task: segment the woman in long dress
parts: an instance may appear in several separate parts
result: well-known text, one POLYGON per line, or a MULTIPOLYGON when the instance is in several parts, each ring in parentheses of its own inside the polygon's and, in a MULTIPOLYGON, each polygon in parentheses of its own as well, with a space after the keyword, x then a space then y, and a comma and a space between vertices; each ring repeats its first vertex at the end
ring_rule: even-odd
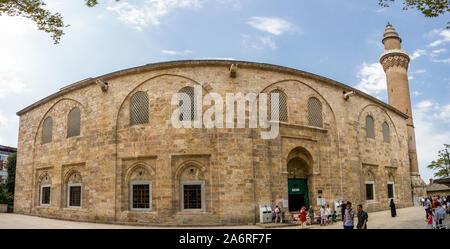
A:
POLYGON ((391 199, 390 205, 391 211, 391 215, 392 217, 396 217, 396 209, 395 204, 393 199, 391 199))

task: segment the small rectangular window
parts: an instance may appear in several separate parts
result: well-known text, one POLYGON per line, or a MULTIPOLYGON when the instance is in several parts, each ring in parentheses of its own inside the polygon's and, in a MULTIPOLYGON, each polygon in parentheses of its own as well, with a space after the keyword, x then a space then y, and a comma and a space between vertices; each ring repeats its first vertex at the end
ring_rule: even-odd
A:
POLYGON ((184 191, 183 195, 184 203, 184 209, 201 209, 202 207, 202 197, 201 199, 202 193, 202 189, 200 184, 197 184, 193 185, 184 185, 183 191, 184 191))
POLYGON ((50 203, 50 186, 42 186, 41 189, 41 205, 49 205, 50 203))
POLYGON ((393 183, 389 183, 387 184, 388 188, 388 198, 394 198, 394 185, 393 183))
POLYGON ((150 200, 151 202, 150 191, 150 184, 133 184, 131 185, 132 189, 132 209, 151 209, 150 200))
POLYGON ((366 183, 366 200, 374 200, 374 184, 372 183, 366 183))
POLYGON ((69 207, 81 207, 81 186, 69 186, 69 207))

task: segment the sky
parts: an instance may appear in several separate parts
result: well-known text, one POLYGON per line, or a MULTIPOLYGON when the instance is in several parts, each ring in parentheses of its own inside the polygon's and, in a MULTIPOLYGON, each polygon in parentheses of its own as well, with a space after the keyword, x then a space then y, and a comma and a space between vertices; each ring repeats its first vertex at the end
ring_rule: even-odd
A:
POLYGON ((450 14, 436 18, 426 18, 416 10, 402 10, 401 2, 388 8, 378 6, 378 0, 324 0, 320 1, 284 0, 137 0, 124 1, 100 0, 100 4, 93 8, 86 7, 83 0, 46 0, 48 10, 61 13, 66 24, 70 24, 58 45, 54 45, 50 35, 37 29, 34 23, 21 17, 0 16, 0 145, 17 146, 19 119, 16 112, 74 82, 120 70, 157 62, 188 59, 231 59, 267 63, 289 67, 324 76, 359 89, 387 103, 387 96, 385 75, 378 60, 384 50, 381 40, 387 21, 392 24, 403 40, 402 48, 412 57, 408 73, 415 126, 420 174, 427 184, 434 173, 426 167, 450 141, 450 30, 445 30, 450 14))

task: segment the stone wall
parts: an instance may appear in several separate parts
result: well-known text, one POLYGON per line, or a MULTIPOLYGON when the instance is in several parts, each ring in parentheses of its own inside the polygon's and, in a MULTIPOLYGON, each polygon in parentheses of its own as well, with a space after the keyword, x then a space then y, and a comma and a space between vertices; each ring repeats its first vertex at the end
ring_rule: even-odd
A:
POLYGON ((109 91, 103 92, 97 84, 84 84, 30 108, 20 114, 16 191, 14 211, 20 213, 89 221, 173 225, 252 224, 259 221, 258 204, 281 204, 288 199, 287 182, 288 174, 287 169, 288 157, 295 151, 310 158, 308 185, 310 199, 315 206, 319 189, 328 203, 341 199, 364 204, 369 211, 388 209, 387 184, 390 175, 394 177, 396 205, 400 207, 412 205, 406 126, 405 117, 392 108, 348 87, 318 76, 251 63, 240 66, 236 78, 230 77, 228 70, 232 62, 185 63, 175 63, 165 67, 149 66, 140 69, 103 76, 103 80, 108 82, 109 91), (167 123, 176 107, 169 104, 173 95, 184 86, 203 86, 203 93, 216 92, 225 97, 225 93, 259 93, 280 89, 287 95, 289 122, 280 124, 280 136, 271 140, 260 139, 260 129, 241 128, 243 129, 219 128, 175 129, 167 123), (182 211, 180 207, 180 182, 185 180, 203 181, 205 190, 205 209, 200 211, 182 211), (131 211, 129 207, 129 179, 151 180, 152 211, 131 211), (129 126, 130 98, 137 91, 147 92, 149 99, 149 124, 129 126), (314 96, 322 102, 323 128, 308 126, 307 100, 314 96), (82 208, 67 208, 67 183, 74 180, 82 182, 82 208), (81 110, 81 136, 67 138, 67 115, 75 106, 81 110), (369 170, 376 176, 376 201, 365 202, 365 173, 369 170), (39 206, 39 188, 46 176, 51 184, 51 205, 39 206), (46 144, 41 144, 42 124, 44 119, 51 116, 53 120, 53 141, 46 144), (365 138, 365 117, 368 113, 375 119, 375 139, 365 138), (385 121, 389 124, 391 143, 383 143, 381 124, 385 121), (343 99, 343 91, 351 90, 358 92, 347 101, 343 99))

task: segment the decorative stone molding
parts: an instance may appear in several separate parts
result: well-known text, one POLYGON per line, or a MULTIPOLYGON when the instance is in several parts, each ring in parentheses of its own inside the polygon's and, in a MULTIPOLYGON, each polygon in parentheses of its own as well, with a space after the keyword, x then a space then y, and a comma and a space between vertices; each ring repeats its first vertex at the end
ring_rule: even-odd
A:
POLYGON ((410 59, 409 57, 405 52, 401 51, 394 51, 383 54, 380 59, 380 63, 381 63, 385 72, 390 68, 396 66, 405 68, 407 71, 409 64, 410 59))

